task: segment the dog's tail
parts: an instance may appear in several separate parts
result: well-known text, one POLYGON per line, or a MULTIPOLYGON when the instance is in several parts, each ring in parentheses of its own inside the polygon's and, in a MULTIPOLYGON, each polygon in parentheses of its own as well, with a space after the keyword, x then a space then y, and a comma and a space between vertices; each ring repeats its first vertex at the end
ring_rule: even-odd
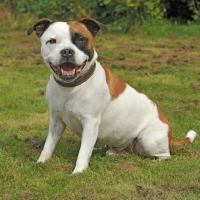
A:
POLYGON ((187 133, 187 134, 185 138, 184 139, 180 141, 176 141, 170 140, 169 145, 172 146, 179 146, 188 144, 193 142, 195 138, 197 135, 197 133, 195 131, 191 130, 187 133))

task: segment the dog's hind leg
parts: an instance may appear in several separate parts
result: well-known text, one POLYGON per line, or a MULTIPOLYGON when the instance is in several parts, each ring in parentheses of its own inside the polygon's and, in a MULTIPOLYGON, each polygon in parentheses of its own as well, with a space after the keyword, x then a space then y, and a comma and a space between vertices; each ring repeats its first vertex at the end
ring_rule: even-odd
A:
POLYGON ((133 142, 133 151, 140 155, 151 158, 165 159, 170 157, 169 147, 168 136, 168 130, 166 126, 161 124, 155 124, 158 126, 153 126, 149 127, 142 132, 133 142))
POLYGON ((55 118, 51 116, 50 121, 48 136, 45 143, 44 148, 40 155, 39 160, 38 158, 37 163, 43 162, 52 156, 52 154, 63 133, 66 126, 63 121, 59 118, 55 118))

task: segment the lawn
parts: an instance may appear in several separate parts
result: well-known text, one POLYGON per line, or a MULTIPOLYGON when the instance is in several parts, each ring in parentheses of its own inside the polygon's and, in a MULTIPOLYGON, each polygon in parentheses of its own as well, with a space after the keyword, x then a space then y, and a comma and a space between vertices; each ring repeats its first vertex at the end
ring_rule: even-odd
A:
MULTIPOLYGON (((79 199, 90 200, 103 199, 107 200, 158 199, 196 200, 200 198, 200 141, 198 136, 191 145, 171 149, 172 156, 169 160, 155 161, 142 158, 132 153, 128 153, 113 157, 105 156, 106 147, 97 144, 97 149, 93 153, 88 169, 82 174, 71 176, 76 160, 80 145, 80 139, 67 128, 51 159, 43 164, 35 164, 38 158, 47 135, 49 118, 49 113, 47 103, 45 99, 45 92, 50 73, 42 60, 40 53, 40 43, 35 35, 27 36, 25 30, 7 30, 3 29, 0 33, 0 97, 0 199, 5 200, 25 199, 30 200, 60 199, 73 200, 79 199)), ((200 34, 198 25, 183 26, 154 23, 136 27, 129 34, 99 33, 95 40, 95 46, 99 56, 99 61, 117 74, 120 78, 149 96, 163 111, 171 123, 173 130, 173 139, 180 140, 184 138, 187 132, 192 129, 199 133, 200 129, 200 34)))

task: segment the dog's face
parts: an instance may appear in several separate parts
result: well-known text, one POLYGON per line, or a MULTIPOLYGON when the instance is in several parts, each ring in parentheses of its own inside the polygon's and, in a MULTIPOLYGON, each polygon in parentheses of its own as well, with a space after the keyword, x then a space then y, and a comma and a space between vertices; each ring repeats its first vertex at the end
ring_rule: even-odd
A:
POLYGON ((42 19, 37 22, 33 27, 29 28, 28 32, 29 36, 34 30, 41 41, 41 52, 43 59, 45 63, 50 69, 55 77, 63 80, 64 81, 70 82, 87 72, 87 71, 95 61, 97 57, 93 44, 93 40, 96 35, 100 29, 106 31, 107 27, 95 20, 90 18, 84 18, 79 21, 61 22, 53 22, 49 19, 42 19))

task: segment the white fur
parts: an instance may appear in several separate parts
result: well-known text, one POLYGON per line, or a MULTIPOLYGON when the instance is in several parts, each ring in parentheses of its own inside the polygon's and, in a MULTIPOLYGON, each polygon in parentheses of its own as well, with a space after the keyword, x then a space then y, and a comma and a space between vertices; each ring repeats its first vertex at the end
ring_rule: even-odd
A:
POLYGON ((187 133, 186 138, 189 138, 191 143, 192 142, 193 142, 195 138, 197 135, 195 131, 191 130, 187 133))
MULTIPOLYGON (((67 126, 76 134, 81 137, 81 145, 73 174, 81 172, 87 168, 95 144, 97 140, 115 149, 111 152, 118 152, 123 151, 126 147, 130 146, 135 138, 137 139, 135 146, 136 151, 138 148, 142 155, 152 157, 165 158, 170 156, 168 144, 168 126, 161 121, 158 116, 157 106, 145 95, 136 91, 128 85, 126 85, 125 91, 115 99, 111 100, 108 86, 106 82, 106 75, 104 70, 100 64, 96 61, 97 55, 95 51, 93 59, 87 64, 81 74, 85 73, 94 62, 96 62, 96 68, 94 73, 87 81, 76 87, 62 87, 56 83, 52 75, 48 83, 46 96, 50 111, 50 123, 48 136, 43 150, 37 162, 43 162, 51 156, 66 126, 67 126)), ((56 65, 59 62, 60 52, 63 48, 71 48, 76 52, 75 59, 78 65, 82 63, 88 57, 74 45, 72 44, 69 31, 69 26, 65 23, 59 22, 52 25, 46 30, 41 38, 42 45, 41 50, 44 61, 49 68, 49 61, 56 65), (57 38, 58 42, 54 45, 45 44, 49 38, 57 38)), ((190 131, 187 136, 194 139, 194 132, 190 131)), ((59 78, 56 74, 51 70, 53 75, 59 78)))

